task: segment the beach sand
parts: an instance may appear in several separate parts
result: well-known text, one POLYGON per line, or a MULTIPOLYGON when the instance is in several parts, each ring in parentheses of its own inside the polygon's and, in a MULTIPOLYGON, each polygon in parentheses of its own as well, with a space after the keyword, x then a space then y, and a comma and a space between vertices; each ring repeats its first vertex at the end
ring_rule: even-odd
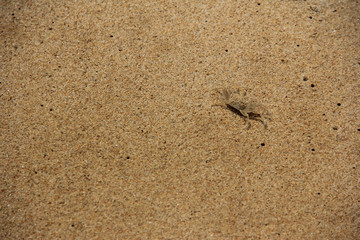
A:
POLYGON ((360 4, 356 1, 135 1, 92 3, 85 1, 1 1, 1 66, 0 70, 1 152, 1 214, 0 239, 360 239, 359 151, 360 147, 359 81, 360 75, 360 4), (263 104, 273 114, 266 130, 261 122, 250 120, 251 128, 247 129, 243 118, 226 109, 214 106, 220 100, 216 91, 223 88, 244 90, 253 100, 263 104))

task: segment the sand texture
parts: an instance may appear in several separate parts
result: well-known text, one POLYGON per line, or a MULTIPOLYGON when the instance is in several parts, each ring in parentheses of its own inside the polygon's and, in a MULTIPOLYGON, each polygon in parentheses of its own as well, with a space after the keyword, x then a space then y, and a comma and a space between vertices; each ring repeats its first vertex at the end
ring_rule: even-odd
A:
POLYGON ((200 0, 188 1, 37 1, 1 0, 0 5, 0 52, 1 56, 0 81, 0 111, 1 116, 0 153, 0 239, 307 239, 360 239, 360 101, 360 2, 353 0, 204 1, 200 0), (263 104, 272 115, 265 128, 261 121, 250 119, 251 128, 247 129, 244 117, 217 104, 224 104, 218 91, 225 88, 247 93, 248 100, 263 104))

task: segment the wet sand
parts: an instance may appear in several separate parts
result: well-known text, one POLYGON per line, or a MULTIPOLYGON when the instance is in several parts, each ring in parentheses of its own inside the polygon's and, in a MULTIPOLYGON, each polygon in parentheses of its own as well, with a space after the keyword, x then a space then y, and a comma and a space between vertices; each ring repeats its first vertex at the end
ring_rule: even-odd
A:
POLYGON ((360 31, 359 15, 360 5, 353 1, 287 1, 258 2, 240 1, 129 1, 118 3, 91 4, 80 1, 75 4, 66 1, 26 3, 22 1, 1 1, 1 99, 1 215, 0 238, 7 239, 360 239, 359 181, 360 117, 359 111, 360 31), (219 101, 216 89, 239 89, 273 113, 266 130, 261 122, 250 120, 251 128, 247 130, 244 118, 226 109, 213 106, 219 101))

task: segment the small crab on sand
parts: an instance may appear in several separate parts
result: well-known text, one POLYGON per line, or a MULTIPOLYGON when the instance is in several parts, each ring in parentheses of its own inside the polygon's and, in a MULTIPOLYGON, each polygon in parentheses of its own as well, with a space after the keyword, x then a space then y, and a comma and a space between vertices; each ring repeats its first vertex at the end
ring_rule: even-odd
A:
POLYGON ((271 113, 267 110, 265 106, 260 103, 254 101, 246 98, 246 90, 240 95, 240 90, 232 91, 228 89, 224 89, 221 91, 217 90, 218 93, 221 94, 221 98, 222 104, 216 104, 212 106, 220 106, 225 108, 244 118, 248 130, 251 126, 249 119, 254 120, 261 122, 264 126, 265 129, 267 129, 267 125, 264 119, 272 120, 271 113))

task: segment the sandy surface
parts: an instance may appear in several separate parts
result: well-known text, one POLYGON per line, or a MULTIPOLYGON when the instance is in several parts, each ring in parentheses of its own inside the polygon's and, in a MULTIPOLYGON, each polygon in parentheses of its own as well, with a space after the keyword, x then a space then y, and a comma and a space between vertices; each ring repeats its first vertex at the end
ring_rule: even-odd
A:
POLYGON ((360 131, 359 97, 360 87, 360 1, 122 1, 93 4, 86 1, 9 1, 1 1, 0 25, 1 63, 0 75, 1 149, 0 239, 360 239, 359 141, 360 131), (224 88, 245 90, 253 100, 263 104, 274 115, 266 131, 260 122, 251 121, 252 127, 247 131, 243 118, 221 107, 211 106, 219 102, 216 89, 224 88))

